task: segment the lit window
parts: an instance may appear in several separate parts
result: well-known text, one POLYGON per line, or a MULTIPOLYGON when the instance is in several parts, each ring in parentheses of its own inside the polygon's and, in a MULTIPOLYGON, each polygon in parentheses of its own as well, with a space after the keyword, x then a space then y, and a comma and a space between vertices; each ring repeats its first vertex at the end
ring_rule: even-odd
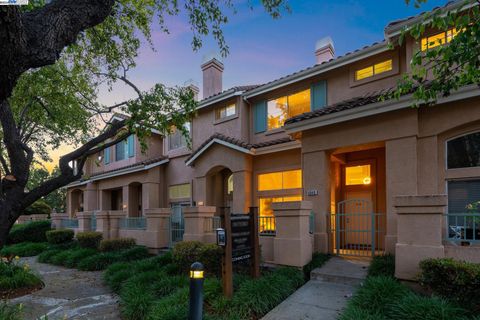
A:
POLYGON ((259 199, 259 217, 260 215, 259 224, 259 233, 270 233, 275 231, 275 221, 273 218, 273 211, 271 207, 271 203, 281 202, 285 202, 302 201, 302 195, 295 195, 293 196, 276 197, 262 198, 259 199))
POLYGON ((451 29, 447 31, 435 34, 431 36, 425 37, 421 39, 421 50, 424 51, 442 45, 451 41, 458 33, 459 32, 455 29, 451 29))
POLYGON ((376 75, 390 71, 393 69, 393 63, 392 58, 388 60, 384 61, 355 71, 355 79, 356 81, 365 79, 373 76, 376 75))
MULTIPOLYGON (((173 126, 171 130, 171 132, 168 137, 168 148, 169 150, 173 150, 188 146, 187 145, 187 140, 186 138, 180 130, 178 130, 173 126)), ((190 133, 190 123, 186 123, 184 126, 188 133, 189 131, 190 133)))
POLYGON ((371 179, 370 165, 361 165, 357 166, 353 166, 347 167, 345 169, 345 184, 346 186, 353 185, 367 185, 371 184, 372 180, 371 179))
POLYGON ((190 185, 188 182, 187 184, 183 184, 171 186, 169 188, 169 198, 172 199, 181 199, 190 198, 191 194, 191 190, 190 185))
POLYGON ((235 104, 233 104, 225 107, 223 107, 216 109, 216 118, 217 120, 232 116, 236 114, 236 109, 235 104))
POLYGON ((480 166, 480 132, 469 134, 447 141, 447 169, 458 168, 476 167, 480 166))
POLYGON ((282 97, 268 101, 267 106, 267 120, 268 130, 282 127, 286 119, 290 118, 299 114, 304 113, 310 111, 310 89, 309 89, 287 96, 282 97))
POLYGON ((290 171, 276 172, 264 174, 260 174, 258 177, 258 190, 260 191, 289 189, 302 188, 302 170, 292 170, 290 171))

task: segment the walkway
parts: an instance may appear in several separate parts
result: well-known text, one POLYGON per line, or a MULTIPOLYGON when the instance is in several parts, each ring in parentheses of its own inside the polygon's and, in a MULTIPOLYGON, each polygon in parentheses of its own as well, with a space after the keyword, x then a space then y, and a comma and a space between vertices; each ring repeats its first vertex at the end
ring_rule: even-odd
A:
POLYGON ((345 306, 348 299, 355 291, 355 287, 361 283, 366 276, 366 272, 369 262, 364 260, 348 260, 337 257, 333 257, 321 268, 313 270, 311 274, 311 280, 266 315, 262 320, 332 320, 337 319, 342 310, 345 306))
POLYGON ((98 320, 107 320, 120 319, 118 308, 118 298, 113 294, 103 284, 101 276, 103 272, 85 272, 36 262, 36 257, 21 259, 26 263, 41 276, 45 284, 43 289, 34 293, 11 300, 12 304, 22 303, 24 306, 24 319, 36 319, 41 317, 47 315, 49 320, 65 319, 98 320))

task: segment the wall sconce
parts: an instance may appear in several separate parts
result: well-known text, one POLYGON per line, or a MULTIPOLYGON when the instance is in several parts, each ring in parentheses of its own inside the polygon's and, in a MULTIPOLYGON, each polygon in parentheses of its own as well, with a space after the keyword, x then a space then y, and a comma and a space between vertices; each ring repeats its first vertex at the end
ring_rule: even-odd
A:
POLYGON ((204 204, 204 202, 202 201, 198 201, 197 204, 199 206, 203 206, 204 204))
POLYGON ((369 185, 371 182, 371 177, 365 177, 363 180, 363 184, 365 185, 369 185))

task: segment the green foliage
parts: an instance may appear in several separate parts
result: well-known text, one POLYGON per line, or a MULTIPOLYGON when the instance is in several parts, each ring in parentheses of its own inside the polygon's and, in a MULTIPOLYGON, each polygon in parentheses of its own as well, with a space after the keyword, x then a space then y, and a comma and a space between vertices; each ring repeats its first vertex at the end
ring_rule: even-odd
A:
POLYGON ((14 225, 9 234, 7 239, 7 243, 14 244, 24 242, 47 242, 46 233, 47 231, 51 230, 51 223, 48 219, 44 221, 35 221, 23 224, 14 225))
POLYGON ((372 260, 368 269, 368 276, 387 276, 394 277, 395 271, 395 258, 392 254, 388 254, 381 256, 375 256, 372 260))
POLYGON ((103 237, 103 234, 100 232, 86 231, 88 232, 81 232, 77 233, 76 237, 81 248, 89 248, 96 249, 98 248, 103 237))
POLYGON ((49 263, 52 257, 59 253, 63 251, 64 250, 58 249, 52 249, 42 252, 38 257, 38 262, 43 263, 49 263))
POLYGON ((74 236, 74 231, 70 229, 60 229, 56 230, 51 230, 46 232, 46 235, 48 243, 53 244, 60 244, 67 243, 72 241, 74 236))
POLYGON ((41 280, 34 274, 33 274, 28 265, 24 265, 15 260, 3 261, 3 259, 0 263, 0 293, 4 294, 12 290, 24 288, 33 288, 38 286, 42 284, 41 280))
POLYGON ((187 274, 191 266, 195 262, 201 262, 204 266, 206 273, 210 274, 219 275, 221 271, 221 263, 222 249, 214 244, 206 244, 196 241, 184 241, 176 244, 172 250, 173 261, 178 267, 182 273, 187 274))
POLYGON ((144 247, 135 247, 133 248, 119 251, 98 253, 94 255, 88 257, 80 261, 77 266, 79 270, 88 271, 93 271, 104 270, 110 265, 116 262, 127 261, 133 261, 143 259, 149 257, 148 250, 144 247))
POLYGON ((330 256, 326 254, 315 252, 312 256, 312 260, 307 264, 303 267, 304 276, 306 281, 310 280, 310 275, 311 271, 324 265, 330 258, 330 256))
MULTIPOLYGON (((50 210, 47 214, 50 214, 53 208, 57 212, 65 212, 66 208, 66 189, 62 188, 56 190, 45 196, 41 199, 37 201, 44 203, 49 206, 50 210)), ((51 173, 45 169, 40 167, 33 167, 30 172, 29 179, 27 185, 27 190, 32 190, 51 178, 59 175, 59 168, 55 167, 51 173)))
POLYGON ((21 305, 11 305, 6 302, 1 302, 0 305, 0 319, 5 320, 22 320, 22 315, 21 317, 22 309, 21 305))
POLYGON ((65 256, 65 259, 62 264, 66 267, 71 268, 76 268, 79 262, 82 261, 88 257, 92 256, 98 252, 94 249, 88 248, 79 248, 75 249, 71 249, 68 255, 65 256))
POLYGON ((116 239, 102 240, 99 247, 99 250, 105 252, 115 251, 127 249, 134 247, 136 244, 136 240, 132 238, 119 238, 121 239, 116 239))
POLYGON ((437 295, 453 301, 467 308, 480 311, 480 264, 476 264, 467 262, 453 260, 448 258, 442 259, 428 259, 421 261, 420 265, 421 271, 419 282, 424 286, 430 289, 437 295))
POLYGON ((153 305, 152 310, 149 317, 150 320, 185 320, 188 316, 188 307, 189 289, 187 288, 178 289, 178 290, 164 298, 159 300, 153 305))
POLYGON ((3 247, 0 251, 0 256, 15 256, 26 257, 35 256, 48 249, 48 245, 49 244, 45 243, 22 242, 22 243, 15 244, 3 247))
POLYGON ((45 214, 49 216, 52 211, 52 209, 43 199, 39 199, 30 206, 25 209, 23 213, 23 214, 27 215, 38 214, 45 214))

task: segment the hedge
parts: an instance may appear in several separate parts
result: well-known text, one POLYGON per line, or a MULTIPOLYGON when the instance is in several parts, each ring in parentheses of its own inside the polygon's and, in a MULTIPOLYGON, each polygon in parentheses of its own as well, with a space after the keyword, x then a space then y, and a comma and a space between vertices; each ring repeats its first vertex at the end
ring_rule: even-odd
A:
POLYGON ((72 241, 74 236, 74 231, 70 229, 60 229, 58 230, 51 230, 46 232, 47 241, 51 244, 58 244, 67 243, 72 241))
POLYGON ((100 232, 88 231, 86 232, 81 232, 77 233, 76 237, 80 246, 80 247, 85 248, 97 249, 99 247, 101 240, 102 242, 103 234, 100 232))
POLYGON ((129 249, 135 246, 136 244, 136 240, 132 238, 120 238, 118 239, 102 240, 99 246, 99 250, 105 252, 116 251, 120 250, 129 249))
POLYGON ((180 272, 186 274, 189 270, 192 263, 198 261, 202 263, 207 273, 216 275, 220 275, 221 269, 222 248, 214 244, 206 244, 196 241, 183 241, 175 245, 172 252, 173 261, 178 267, 180 272))
POLYGON ((44 220, 42 221, 36 221, 30 222, 23 224, 18 224, 13 226, 8 236, 7 241, 8 244, 12 244, 24 242, 47 242, 46 233, 47 231, 51 230, 51 222, 48 220, 44 220))
POLYGON ((44 200, 40 199, 25 209, 23 213, 24 215, 41 214, 45 214, 49 216, 51 215, 52 209, 44 200))

